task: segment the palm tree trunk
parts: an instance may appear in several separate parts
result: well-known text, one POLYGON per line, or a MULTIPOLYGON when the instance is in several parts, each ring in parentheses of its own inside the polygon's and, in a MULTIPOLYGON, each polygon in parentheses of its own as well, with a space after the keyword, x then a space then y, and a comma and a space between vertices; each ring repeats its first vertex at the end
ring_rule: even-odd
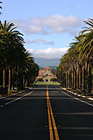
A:
POLYGON ((79 68, 79 89, 81 89, 81 68, 79 68))
POLYGON ((74 88, 74 74, 72 70, 72 88, 74 88))
POLYGON ((86 92, 85 91, 85 66, 83 64, 82 69, 82 91, 86 92))
POLYGON ((5 82, 5 67, 3 67, 3 87, 4 89, 6 85, 5 82))
POLYGON ((10 91, 11 87, 11 70, 9 65, 9 87, 8 87, 10 91))
POLYGON ((23 89, 25 85, 25 75, 23 73, 23 89))
POLYGON ((74 88, 76 88, 76 82, 75 77, 76 79, 75 74, 75 70, 74 72, 74 88))
POLYGON ((26 79, 26 88, 28 85, 28 79, 26 79))
POLYGON ((14 90, 14 70, 12 66, 12 83, 11 84, 14 90))
POLYGON ((19 76, 18 78, 19 75, 19 71, 18 73, 19 68, 17 64, 16 71, 16 88, 18 91, 19 85, 19 76))
POLYGON ((89 63, 88 66, 88 93, 91 93, 91 69, 89 63))
POLYGON ((30 85, 29 80, 29 76, 27 79, 27 87, 31 86, 30 85))
POLYGON ((16 74, 16 87, 18 90, 18 71, 16 74))
POLYGON ((67 82, 68 80, 67 85, 68 83, 67 87, 69 88, 69 72, 68 70, 67 77, 68 75, 68 79, 67 82))
POLYGON ((68 75, 66 71, 66 89, 68 86, 68 75))
MULTIPOLYGON (((65 74, 63 84, 65 88, 66 86, 66 72, 65 74)), ((62 78, 61 81, 62 83, 62 78)))
POLYGON ((79 71, 77 67, 77 90, 79 87, 79 71))

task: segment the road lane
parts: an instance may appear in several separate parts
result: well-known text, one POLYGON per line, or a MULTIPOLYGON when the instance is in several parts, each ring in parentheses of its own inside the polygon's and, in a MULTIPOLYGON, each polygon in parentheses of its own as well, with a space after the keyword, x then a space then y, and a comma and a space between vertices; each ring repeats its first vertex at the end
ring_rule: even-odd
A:
POLYGON ((58 130, 57 129, 54 117, 51 105, 49 97, 48 86, 47 87, 46 97, 47 99, 47 103, 48 115, 49 125, 50 139, 51 140, 59 140, 58 130), (53 135, 54 132, 54 137, 53 135))
MULTIPOLYGON (((85 102, 81 102, 81 101, 76 99, 71 96, 69 96, 70 94, 68 93, 68 97, 66 91, 61 90, 58 88, 56 88, 56 91, 49 91, 50 99, 53 110, 54 115, 56 122, 56 123, 58 130, 60 139, 67 140, 71 139, 72 140, 93 140, 93 107, 87 104, 85 104, 85 102)), ((83 101, 82 98, 80 99, 83 101)))
POLYGON ((49 140, 48 120, 47 115, 46 95, 46 88, 45 86, 45 90, 37 90, 37 89, 33 92, 27 96, 24 97, 19 100, 16 101, 8 105, 3 107, 4 108, 0 108, 0 139, 3 140, 7 140, 5 139, 12 140, 30 140, 28 139, 35 140, 39 140, 37 139, 44 140, 49 140))
MULTIPOLYGON (((68 92, 64 90, 57 86, 46 86, 40 86, 30 89, 30 90, 18 95, 5 99, 3 103, 8 103, 10 100, 11 104, 4 105, 4 106, 0 108, 0 140, 30 140, 82 140, 93 140, 93 107, 90 105, 93 105, 93 101, 88 100, 87 98, 83 98, 68 92), (50 131, 52 131, 52 136, 50 139, 50 131), (15 100, 14 102, 11 102, 13 100, 15 100), (58 135, 57 137, 54 135, 58 135), (87 102, 88 104, 84 103, 87 102)), ((0 99, 0 103, 1 105, 1 101, 0 99)))
MULTIPOLYGON (((17 100, 21 99, 23 97, 28 94, 28 93, 32 91, 26 90, 16 94, 10 95, 9 96, 5 96, 6 97, 0 98, 0 107, 6 106, 4 106, 16 101, 17 100)), ((33 92, 33 91, 32 92, 33 92)))

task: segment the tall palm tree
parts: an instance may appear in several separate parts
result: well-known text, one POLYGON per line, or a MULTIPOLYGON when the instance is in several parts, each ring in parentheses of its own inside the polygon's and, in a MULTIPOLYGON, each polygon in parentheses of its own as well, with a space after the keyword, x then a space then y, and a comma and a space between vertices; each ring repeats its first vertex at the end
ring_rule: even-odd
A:
MULTIPOLYGON (((85 77, 86 75, 87 76, 86 74, 85 76, 85 68, 86 69, 88 73, 88 87, 88 92, 91 92, 91 84, 92 86, 91 81, 92 81, 91 78, 91 69, 93 69, 92 67, 93 61, 93 19, 88 19, 90 20, 85 21, 89 26, 79 33, 79 36, 75 37, 75 42, 70 43, 70 48, 69 48, 67 53, 61 58, 61 61, 59 66, 61 66, 63 70, 66 74, 66 87, 70 86, 69 85, 69 81, 70 79, 71 80, 70 78, 69 80, 69 76, 70 71, 72 72, 72 83, 72 87, 76 88, 76 87, 81 89, 81 87, 84 92, 85 90, 85 77), (77 74, 77 78, 76 76, 77 74), (77 84, 76 82, 77 80, 77 84)), ((59 67, 57 73, 62 74, 60 71, 59 67)))
POLYGON ((29 84, 29 83, 34 81, 36 76, 37 76, 38 72, 39 69, 37 64, 35 63, 33 58, 30 53, 28 53, 24 47, 24 41, 23 36, 20 32, 16 30, 16 28, 14 24, 6 21, 3 24, 0 20, 0 66, 3 67, 3 87, 5 87, 5 81, 6 77, 5 75, 7 68, 9 72, 8 77, 8 88, 11 89, 11 84, 14 87, 15 80, 16 81, 17 87, 22 87, 22 82, 24 86, 25 79, 23 83, 21 78, 25 76, 28 82, 28 86, 29 84), (15 78, 16 76, 16 79, 15 78))
POLYGON ((27 55, 27 59, 26 59, 26 70, 25 70, 25 76, 26 76, 27 86, 29 86, 30 85, 30 81, 33 76, 35 77, 34 73, 35 74, 35 70, 34 67, 35 67, 35 63, 33 58, 30 53, 27 52, 26 56, 27 55), (33 70, 34 69, 34 70, 33 70))
POLYGON ((84 29, 84 30, 80 32, 80 37, 79 35, 80 40, 77 46, 77 50, 79 51, 79 57, 78 57, 80 62, 82 66, 82 89, 85 90, 84 87, 85 89, 85 72, 84 74, 85 69, 84 66, 85 68, 85 63, 87 63, 88 75, 88 92, 91 92, 91 70, 93 59, 93 19, 90 19, 84 22, 86 23, 90 26, 85 28, 87 29, 84 29))
MULTIPOLYGON (((6 21, 4 21, 3 25, 0 21, 0 33, 3 37, 2 42, 3 40, 3 45, 5 48, 5 56, 4 54, 5 61, 3 63, 4 67, 7 65, 9 69, 9 90, 11 87, 11 67, 15 62, 14 57, 16 53, 17 55, 16 51, 15 51, 18 44, 19 43, 23 45, 22 42, 23 44, 23 40, 22 35, 19 31, 15 30, 16 28, 13 23, 10 23, 6 21)), ((3 82, 5 78, 5 76, 2 76, 4 77, 3 82)), ((6 73, 4 72, 3 72, 4 75, 6 73)), ((4 70, 5 71, 5 68, 3 68, 4 70)), ((5 83, 4 81, 3 83, 5 83)))
POLYGON ((3 33, 1 31, 1 21, 0 23, 0 55, 1 65, 3 68, 3 88, 5 88, 5 68, 6 60, 6 56, 5 53, 6 55, 5 46, 5 39, 3 33))

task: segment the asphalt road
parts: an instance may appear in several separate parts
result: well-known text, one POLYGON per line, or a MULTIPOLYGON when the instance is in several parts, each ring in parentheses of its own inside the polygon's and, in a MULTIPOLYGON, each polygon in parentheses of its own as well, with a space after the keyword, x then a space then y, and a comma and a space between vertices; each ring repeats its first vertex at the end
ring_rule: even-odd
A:
POLYGON ((90 100, 85 97, 78 96, 64 90, 57 86, 38 86, 16 95, 0 99, 0 140, 93 140, 93 101, 90 100))

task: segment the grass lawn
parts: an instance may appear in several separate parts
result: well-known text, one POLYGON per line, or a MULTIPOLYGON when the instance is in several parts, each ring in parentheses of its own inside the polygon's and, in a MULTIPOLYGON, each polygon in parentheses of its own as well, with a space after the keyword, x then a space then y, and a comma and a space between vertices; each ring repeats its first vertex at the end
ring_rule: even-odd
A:
POLYGON ((55 83, 50 83, 46 82, 48 83, 42 82, 37 82, 39 83, 35 83, 35 85, 60 85, 60 83, 54 82, 55 83))

